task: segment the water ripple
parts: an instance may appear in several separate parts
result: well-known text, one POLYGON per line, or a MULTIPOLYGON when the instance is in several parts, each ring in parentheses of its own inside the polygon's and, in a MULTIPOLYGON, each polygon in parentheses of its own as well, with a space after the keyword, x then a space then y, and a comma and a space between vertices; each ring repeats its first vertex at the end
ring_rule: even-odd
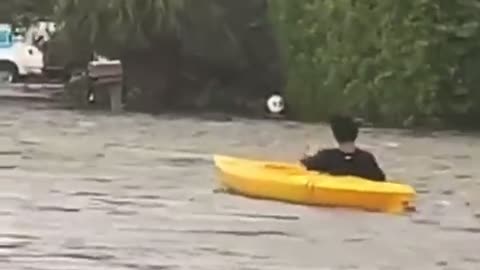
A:
POLYGON ((60 212, 73 213, 77 213, 81 211, 81 209, 79 208, 71 208, 56 206, 40 206, 36 207, 37 210, 43 212, 60 212))
POLYGON ((100 262, 109 261, 115 259, 115 256, 108 254, 98 254, 98 252, 95 253, 97 254, 76 253, 70 253, 64 252, 66 253, 55 253, 42 255, 45 257, 52 258, 64 258, 77 260, 96 261, 102 261, 100 262))
POLYGON ((255 219, 255 220, 264 219, 276 220, 289 221, 296 221, 300 220, 300 217, 296 216, 282 215, 276 215, 258 214, 254 214, 238 213, 234 214, 230 213, 226 213, 228 214, 223 214, 225 215, 241 217, 255 219))

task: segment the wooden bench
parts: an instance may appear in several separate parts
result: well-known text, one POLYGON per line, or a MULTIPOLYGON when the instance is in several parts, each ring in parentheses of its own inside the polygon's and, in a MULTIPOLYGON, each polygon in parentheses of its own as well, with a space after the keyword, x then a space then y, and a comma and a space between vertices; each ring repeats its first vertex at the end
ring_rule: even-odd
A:
POLYGON ((110 108, 113 113, 119 113, 123 111, 122 93, 123 85, 123 70, 121 62, 118 60, 113 61, 93 61, 89 63, 87 71, 88 73, 88 77, 92 80, 93 86, 93 91, 100 89, 107 89, 109 93, 110 104, 110 108))

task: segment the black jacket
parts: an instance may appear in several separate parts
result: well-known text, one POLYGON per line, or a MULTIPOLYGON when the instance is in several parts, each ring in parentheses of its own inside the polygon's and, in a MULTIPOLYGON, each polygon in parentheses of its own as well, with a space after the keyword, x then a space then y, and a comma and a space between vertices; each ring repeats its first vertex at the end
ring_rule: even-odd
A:
POLYGON ((348 176, 346 175, 355 176, 376 181, 386 181, 386 177, 384 173, 377 163, 375 157, 370 153, 364 150, 358 149, 353 153, 345 153, 338 149, 328 149, 320 151, 316 154, 301 161, 304 166, 309 170, 322 172, 338 176, 348 176))

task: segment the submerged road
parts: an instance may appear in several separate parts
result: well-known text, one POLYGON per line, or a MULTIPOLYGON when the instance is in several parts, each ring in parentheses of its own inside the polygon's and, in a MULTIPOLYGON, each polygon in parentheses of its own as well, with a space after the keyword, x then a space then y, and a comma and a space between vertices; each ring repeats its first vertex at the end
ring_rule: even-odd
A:
POLYGON ((476 270, 480 269, 480 167, 473 161, 480 160, 480 140, 478 136, 449 132, 419 135, 405 131, 373 129, 363 131, 360 145, 374 152, 390 176, 414 185, 419 192, 418 213, 403 217, 338 209, 316 208, 254 200, 213 192, 216 186, 212 157, 214 153, 232 154, 252 157, 294 160, 302 154, 307 143, 316 147, 329 146, 331 142, 329 130, 321 125, 307 125, 285 122, 236 119, 232 121, 174 116, 155 117, 135 114, 117 116, 95 113, 83 113, 28 106, 23 103, 1 103, 0 112, 0 269, 62 270, 117 269, 165 270, 188 269, 300 270, 304 269, 361 270, 476 270))

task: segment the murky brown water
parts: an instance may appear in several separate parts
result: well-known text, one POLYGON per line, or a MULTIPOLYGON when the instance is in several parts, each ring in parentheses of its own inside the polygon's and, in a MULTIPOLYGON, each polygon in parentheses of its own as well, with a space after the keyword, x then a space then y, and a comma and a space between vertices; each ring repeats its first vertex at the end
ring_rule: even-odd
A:
POLYGON ((328 129, 322 126, 269 121, 237 120, 226 122, 179 117, 134 115, 113 116, 62 111, 32 109, 23 104, 1 104, 0 112, 0 269, 56 269, 60 270, 117 269, 173 270, 178 269, 294 269, 423 270, 436 269, 449 270, 480 269, 480 167, 473 162, 480 159, 480 140, 472 136, 444 133, 421 137, 401 131, 383 130, 364 130, 361 144, 375 152, 388 173, 416 186, 420 194, 419 212, 411 216, 402 217, 335 209, 314 208, 247 199, 213 192, 216 187, 211 157, 213 153, 221 153, 292 160, 300 156, 305 149, 306 142, 318 146, 331 144, 328 129))

